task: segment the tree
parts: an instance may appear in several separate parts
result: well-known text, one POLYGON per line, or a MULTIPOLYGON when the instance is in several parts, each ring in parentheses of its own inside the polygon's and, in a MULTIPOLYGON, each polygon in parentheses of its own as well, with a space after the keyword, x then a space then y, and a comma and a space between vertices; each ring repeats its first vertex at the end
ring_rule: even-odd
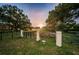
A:
POLYGON ((10 27, 8 28, 12 30, 16 30, 21 29, 26 30, 26 28, 30 28, 31 26, 30 20, 29 20, 27 15, 23 14, 23 10, 20 9, 16 6, 8 5, 4 5, 0 7, 0 20, 2 20, 2 25, 5 21, 5 25, 6 24, 10 27))
MULTIPOLYGON (((71 3, 73 4, 64 3, 60 3, 59 5, 55 7, 55 9, 49 12, 49 15, 47 20, 46 21, 47 25, 52 24, 51 25, 55 27, 54 30, 67 30, 72 29, 75 24, 76 24, 75 19, 79 17, 79 4, 75 4, 71 3), (51 23, 51 22, 52 22, 53 23, 51 23), (55 23, 55 24, 54 25, 54 23, 55 23)), ((52 28, 53 28, 53 27, 52 26, 52 28)))

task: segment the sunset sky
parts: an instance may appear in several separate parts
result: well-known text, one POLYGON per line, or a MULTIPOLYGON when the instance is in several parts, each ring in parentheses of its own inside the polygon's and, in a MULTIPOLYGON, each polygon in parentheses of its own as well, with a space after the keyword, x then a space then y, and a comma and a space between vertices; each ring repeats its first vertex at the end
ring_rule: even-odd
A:
MULTIPOLYGON (((26 15, 27 15, 30 20, 32 24, 32 26, 36 27, 37 26, 44 24, 45 24, 45 20, 46 20, 48 16, 48 12, 55 8, 55 6, 58 4, 49 3, 51 4, 45 3, 21 3, 13 4, 9 3, 9 4, 14 5, 23 10, 26 15)), ((2 5, 6 5, 4 4, 0 4, 0 6, 2 5)))

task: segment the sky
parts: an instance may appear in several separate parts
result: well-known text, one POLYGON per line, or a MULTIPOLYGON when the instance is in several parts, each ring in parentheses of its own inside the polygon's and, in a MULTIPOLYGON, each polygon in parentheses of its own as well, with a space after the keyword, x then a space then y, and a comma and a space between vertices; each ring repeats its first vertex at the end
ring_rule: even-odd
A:
MULTIPOLYGON (((8 3, 8 4, 17 6, 18 8, 23 10, 24 12, 24 14, 26 14, 30 20, 30 21, 32 24, 32 26, 36 27, 40 25, 45 25, 45 22, 48 16, 49 11, 53 10, 57 4, 53 3, 19 3, 15 4, 17 3, 10 4, 12 3, 8 3)), ((1 3, 0 6, 2 5, 6 5, 3 3, 1 3)))

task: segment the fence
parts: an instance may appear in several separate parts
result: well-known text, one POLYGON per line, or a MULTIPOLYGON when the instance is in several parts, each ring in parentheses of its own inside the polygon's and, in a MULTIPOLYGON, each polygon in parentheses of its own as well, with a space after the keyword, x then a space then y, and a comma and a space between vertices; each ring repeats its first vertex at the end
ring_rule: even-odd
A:
MULTIPOLYGON (((7 39, 16 39, 21 38, 20 33, 21 35, 20 31, 3 31, 5 32, 0 32, 0 40, 7 39)), ((30 32, 26 31, 28 32, 23 32, 23 38, 27 38, 25 39, 30 38, 32 39, 35 38, 36 34, 35 35, 35 31, 30 32)))
POLYGON ((79 44, 79 31, 71 31, 67 33, 63 33, 63 43, 72 44, 79 44))
POLYGON ((18 38, 20 33, 19 32, 15 32, 9 31, 8 32, 6 31, 4 32, 0 32, 0 38, 1 40, 6 39, 11 39, 18 38))
MULTIPOLYGON (((56 45, 60 47, 62 46, 62 43, 73 44, 79 44, 79 31, 77 32, 72 32, 64 33, 66 32, 62 33, 61 31, 56 31, 56 45)), ((0 32, 0 40, 11 39, 17 39, 21 38, 21 32, 19 31, 15 32, 17 31, 6 31, 4 32, 0 32)), ((23 38, 28 39, 28 38, 35 39, 37 41, 39 41, 41 39, 40 36, 39 31, 24 31, 23 34, 23 38)))
POLYGON ((29 38, 33 39, 36 38, 36 31, 27 31, 23 32, 23 37, 25 38, 29 38))
MULTIPOLYGON (((15 39, 22 38, 20 37, 27 39, 27 38, 36 39, 34 40, 39 41, 41 39, 40 36, 39 30, 37 31, 27 31, 21 32, 23 31, 19 32, 21 31, 13 32, 15 31, 10 31, 0 32, 0 40, 11 39, 15 39), (22 35, 23 35, 24 36, 22 36, 22 35)), ((62 37, 61 39, 62 33, 61 32, 57 32, 56 35, 56 45, 60 47, 62 46, 62 37), (60 36, 59 37, 59 35, 60 35, 60 36), (59 40, 59 38, 60 38, 60 39, 59 40)))

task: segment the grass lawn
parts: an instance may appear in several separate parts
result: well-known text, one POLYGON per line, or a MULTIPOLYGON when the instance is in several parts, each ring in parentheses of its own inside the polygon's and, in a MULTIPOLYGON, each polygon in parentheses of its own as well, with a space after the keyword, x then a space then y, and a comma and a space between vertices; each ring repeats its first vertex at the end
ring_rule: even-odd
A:
POLYGON ((35 39, 31 39, 27 38, 29 39, 24 38, 12 39, 8 39, 0 40, 0 54, 7 55, 5 54, 10 55, 8 54, 12 55, 15 54, 13 55, 18 55, 16 54, 21 55, 19 54, 23 55, 21 54, 26 55, 68 55, 79 54, 79 44, 74 44, 71 42, 75 39, 79 40, 79 36, 76 36, 73 34, 64 33, 63 36, 63 46, 61 48, 56 46, 55 43, 55 38, 40 38, 46 40, 46 44, 43 44, 41 41, 37 42, 36 43, 35 39))

